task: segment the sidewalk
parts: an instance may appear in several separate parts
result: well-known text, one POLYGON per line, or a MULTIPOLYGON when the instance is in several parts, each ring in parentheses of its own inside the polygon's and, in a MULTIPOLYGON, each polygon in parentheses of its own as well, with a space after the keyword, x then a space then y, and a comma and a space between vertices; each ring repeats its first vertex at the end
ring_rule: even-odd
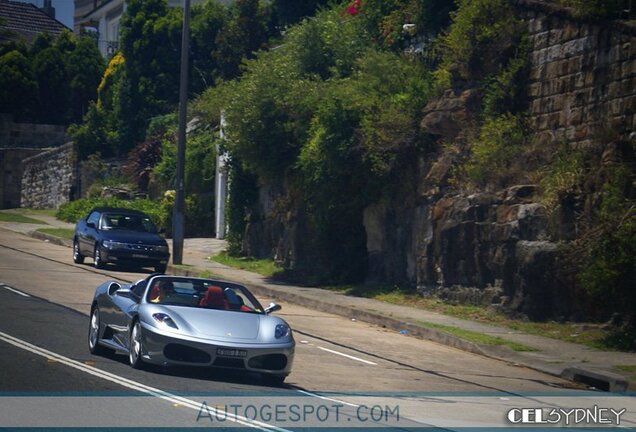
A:
MULTIPOLYGON (((225 242, 221 240, 205 238, 201 239, 184 239, 183 266, 168 265, 168 274, 198 275, 203 272, 211 273, 216 277, 241 282, 249 286, 255 294, 370 323, 394 330, 398 333, 423 338, 464 350, 513 363, 582 383, 594 388, 613 392, 636 391, 636 382, 633 378, 634 372, 623 372, 615 366, 636 366, 636 353, 628 353, 601 351, 581 345, 452 317, 429 311, 385 303, 371 299, 347 296, 337 292, 313 288, 285 285, 253 273, 228 267, 206 258, 224 250, 225 242), (528 346, 537 351, 517 352, 505 346, 484 345, 470 342, 445 332, 425 327, 426 323, 459 328, 500 338, 528 346)), ((34 232, 44 226, 53 227, 73 228, 72 224, 61 222, 51 217, 39 215, 35 216, 49 225, 41 225, 0 222, 0 227, 71 247, 70 241, 34 232)))

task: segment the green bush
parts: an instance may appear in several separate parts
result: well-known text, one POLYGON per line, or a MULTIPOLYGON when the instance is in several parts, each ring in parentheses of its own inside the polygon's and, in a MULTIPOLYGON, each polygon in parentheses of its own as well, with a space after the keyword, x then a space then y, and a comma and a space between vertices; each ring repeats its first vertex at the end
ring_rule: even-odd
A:
POLYGON ((85 199, 81 199, 64 204, 60 207, 56 213, 56 217, 64 222, 74 223, 87 216, 91 209, 98 207, 115 207, 132 209, 141 211, 147 214, 156 225, 160 228, 167 228, 163 225, 167 219, 165 214, 166 208, 162 207, 158 202, 145 199, 141 199, 129 201, 113 198, 104 199, 100 198, 89 198, 85 199))
POLYGON ((522 22, 516 17, 509 1, 505 0, 458 0, 458 10, 452 14, 452 24, 448 33, 442 38, 443 54, 442 67, 453 72, 456 78, 467 80, 476 79, 498 72, 499 65, 506 62, 506 58, 513 55, 522 31, 522 22))
POLYGON ((633 339, 631 349, 636 349, 636 290, 633 285, 636 278, 636 202, 633 196, 634 173, 627 165, 615 165, 607 168, 606 178, 602 190, 599 214, 594 220, 593 225, 585 235, 582 243, 583 247, 581 265, 579 269, 579 279, 584 288, 595 298, 597 304, 605 306, 605 310, 609 310, 622 314, 623 326, 619 331, 631 330, 633 339))
POLYGON ((513 180, 518 179, 519 165, 519 157, 522 152, 527 136, 522 123, 519 118, 511 114, 505 114, 493 119, 487 119, 481 128, 479 136, 471 145, 471 156, 466 165, 466 172, 471 180, 481 186, 488 186, 505 187, 513 180))

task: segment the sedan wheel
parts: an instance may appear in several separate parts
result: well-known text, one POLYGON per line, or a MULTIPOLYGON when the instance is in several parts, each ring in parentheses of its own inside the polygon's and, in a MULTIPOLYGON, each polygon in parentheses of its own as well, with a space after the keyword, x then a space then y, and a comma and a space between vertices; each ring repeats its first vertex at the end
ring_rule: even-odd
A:
POLYGON ((94 267, 98 269, 103 269, 105 264, 102 259, 100 249, 98 245, 95 245, 94 253, 93 255, 94 267))
POLYGON ((142 332, 140 322, 136 321, 133 326, 130 332, 129 343, 129 362, 132 367, 136 369, 142 369, 144 365, 142 358, 142 332))
POLYGON ((77 239, 75 239, 73 243, 73 259, 74 263, 78 264, 82 264, 84 261, 84 256, 80 253, 79 249, 79 245, 77 239))
POLYGON ((97 355, 105 353, 105 350, 99 343, 100 320, 98 307, 95 307, 91 314, 89 326, 88 337, 88 343, 89 351, 93 354, 97 355))

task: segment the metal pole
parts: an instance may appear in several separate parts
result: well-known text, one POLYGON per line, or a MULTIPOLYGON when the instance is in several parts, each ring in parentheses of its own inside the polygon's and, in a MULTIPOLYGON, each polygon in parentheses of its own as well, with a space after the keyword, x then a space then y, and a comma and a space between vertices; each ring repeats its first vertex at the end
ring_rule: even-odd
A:
MULTIPOLYGON (((216 149, 217 153, 216 164, 215 200, 216 201, 215 210, 215 231, 217 239, 225 239, 225 205, 227 185, 227 179, 225 163, 225 158, 221 151, 220 145, 217 144, 216 149)), ((221 112, 220 123, 220 138, 224 139, 225 116, 223 112, 221 112)))
POLYGON ((184 233, 184 210, 185 204, 184 171, 185 161, 186 139, 187 105, 188 73, 189 26, 190 12, 190 0, 184 0, 183 5, 184 10, 181 52, 180 85, 179 102, 179 121, 176 176, 176 191, 175 202, 173 212, 173 247, 172 256, 173 264, 182 264, 184 233))

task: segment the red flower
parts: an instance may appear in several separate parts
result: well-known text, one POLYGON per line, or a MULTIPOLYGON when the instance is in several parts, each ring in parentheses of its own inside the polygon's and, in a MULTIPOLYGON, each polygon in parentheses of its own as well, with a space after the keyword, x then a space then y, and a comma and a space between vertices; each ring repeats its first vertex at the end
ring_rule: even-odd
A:
POLYGON ((361 0, 355 0, 354 2, 347 7, 346 12, 350 15, 354 16, 358 14, 360 12, 359 8, 361 7, 361 0))

